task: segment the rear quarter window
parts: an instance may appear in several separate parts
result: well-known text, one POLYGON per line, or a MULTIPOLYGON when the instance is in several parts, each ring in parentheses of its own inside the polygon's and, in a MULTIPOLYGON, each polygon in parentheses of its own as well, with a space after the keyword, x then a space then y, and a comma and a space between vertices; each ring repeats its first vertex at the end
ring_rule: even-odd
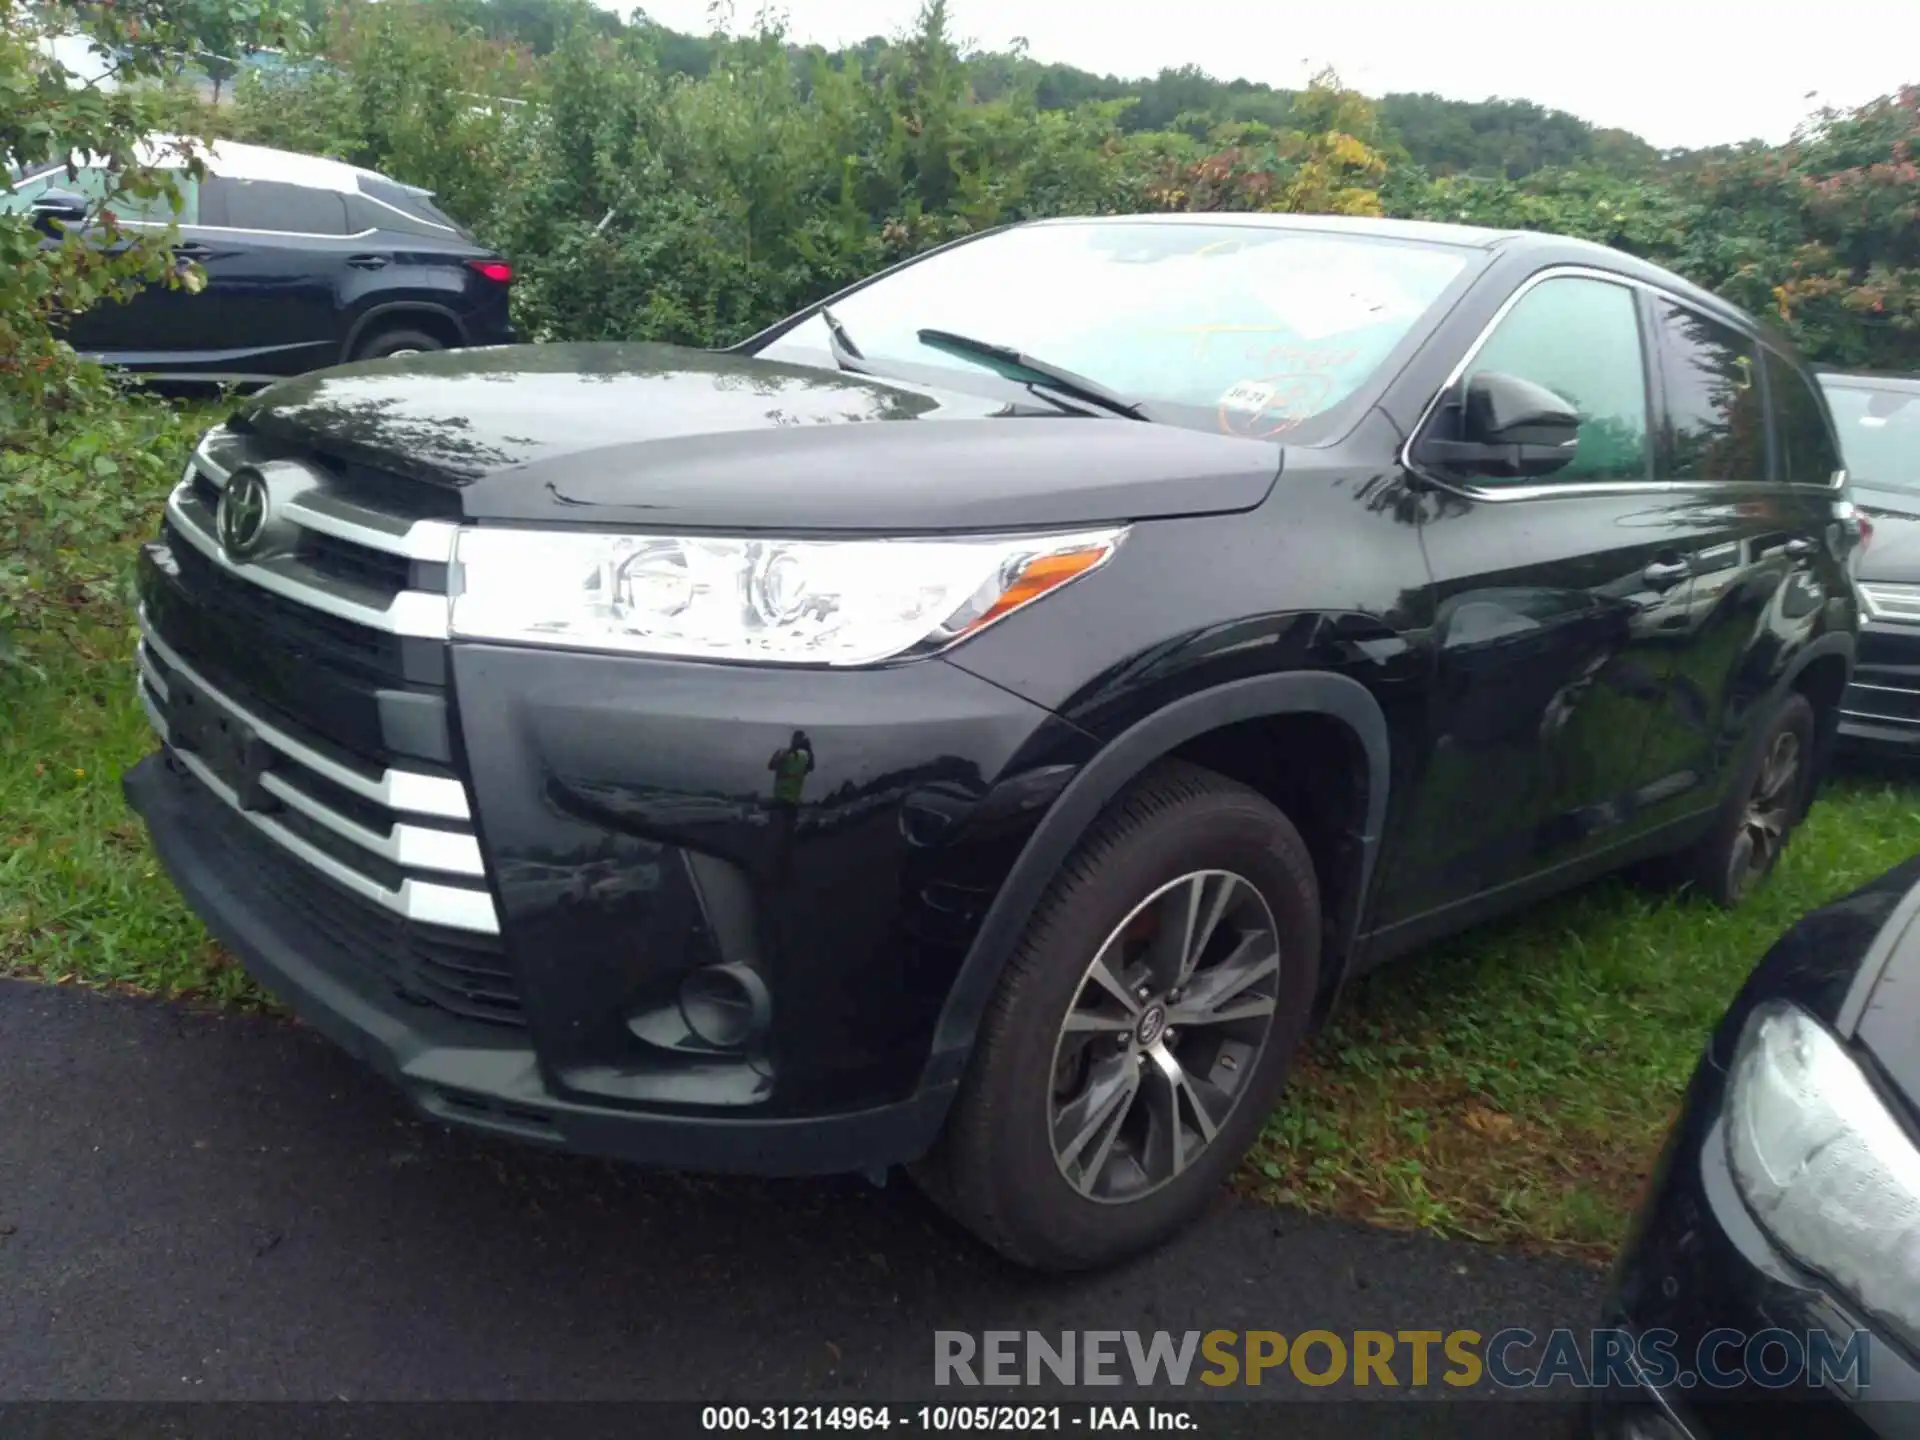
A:
POLYGON ((1661 335, 1668 428, 1668 478, 1684 482, 1759 481, 1768 478, 1767 420, 1758 373, 1758 348, 1752 337, 1695 310, 1663 299, 1656 302, 1661 335))
POLYGON ((424 195, 393 182, 368 176, 359 176, 357 182, 361 194, 376 203, 371 209, 375 212, 375 223, 391 228, 395 213, 426 227, 429 233, 446 233, 465 236, 463 228, 436 205, 431 195, 424 195))
POLYGON ((1801 368, 1769 349, 1764 354, 1782 479, 1791 484, 1828 487, 1843 463, 1827 417, 1827 410, 1813 382, 1801 368))

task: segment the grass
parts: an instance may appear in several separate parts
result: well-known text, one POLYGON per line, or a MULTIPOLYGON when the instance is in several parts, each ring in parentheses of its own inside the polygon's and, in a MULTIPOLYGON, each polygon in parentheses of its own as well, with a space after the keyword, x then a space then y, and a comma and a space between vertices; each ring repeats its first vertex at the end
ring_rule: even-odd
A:
POLYGON ((1468 934, 1374 973, 1349 990, 1331 1025, 1313 1042, 1240 1179, 1252 1195, 1379 1223, 1494 1241, 1604 1262, 1615 1249, 1707 1035, 1758 958, 1794 920, 1920 851, 1920 786, 1897 778, 1845 773, 1830 782, 1767 884, 1735 913, 1614 880, 1468 934))
MULTIPOLYGON (((1352 987, 1331 1026, 1313 1042, 1239 1181, 1255 1197, 1370 1221, 1602 1260, 1612 1252, 1706 1035, 1755 961, 1792 921, 1920 850, 1920 784, 1856 775, 1832 781, 1769 884, 1736 914, 1614 882, 1591 888, 1393 965, 1352 987)), ((268 1002, 190 915, 159 868, 119 791, 119 773, 153 746, 133 691, 127 569, 195 432, 214 417, 205 406, 181 412, 174 427, 139 431, 155 450, 138 495, 116 497, 112 525, 84 509, 102 479, 79 472, 43 489, 62 497, 12 517, 0 492, 0 525, 30 575, 35 606, 22 644, 31 669, 0 664, 0 973, 255 1007, 268 1002), (35 543, 58 520, 72 537, 129 531, 115 544, 35 543)))
POLYGON ((0 742, 0 972, 60 982, 71 981, 249 1006, 261 1003, 259 993, 187 910, 149 850, 143 826, 120 797, 119 774, 153 748, 152 733, 133 693, 133 628, 93 623, 74 627, 57 653, 36 648, 32 658, 44 676, 23 685, 0 679, 8 718, 0 742))
POLYGON ((66 424, 0 460, 0 640, 11 634, 19 653, 0 650, 0 973, 208 999, 228 1005, 260 1005, 264 999, 188 912, 152 857, 141 824, 120 798, 119 775, 154 744, 133 689, 132 559, 140 542, 152 535, 166 490, 178 477, 195 437, 220 415, 218 401, 166 406, 149 397, 131 397, 123 404, 100 406, 88 425, 66 424))

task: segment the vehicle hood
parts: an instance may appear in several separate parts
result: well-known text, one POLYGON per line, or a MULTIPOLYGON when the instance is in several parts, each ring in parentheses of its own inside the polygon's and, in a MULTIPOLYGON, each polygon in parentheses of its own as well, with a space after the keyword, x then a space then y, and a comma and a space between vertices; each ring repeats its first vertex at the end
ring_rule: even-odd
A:
POLYGON ((1871 1055, 1883 1077, 1912 1105, 1920 1109, 1920 882, 1915 883, 1902 910, 1892 914, 1877 950, 1884 955, 1877 977, 1868 977, 1872 985, 1859 1016, 1856 1038, 1859 1045, 1871 1055))
POLYGON ((1837 900, 1808 913, 1773 945, 1753 971, 1716 1031, 1711 1053, 1722 1070, 1728 1065, 1747 1018, 1756 1007, 1768 1001, 1788 1001, 1812 1013, 1871 1059, 1883 1078, 1909 1104, 1920 1110, 1920 856, 1911 857, 1837 900))
POLYGON ((571 521, 642 526, 899 531, 1079 524, 1248 510, 1264 500, 1280 469, 1281 450, 1270 443, 1163 425, 1038 413, 1002 400, 725 353, 653 345, 569 344, 473 349, 339 367, 274 385, 238 409, 232 425, 290 451, 316 453, 456 493, 464 515, 479 520, 571 521))
POLYGON ((1920 493, 1855 487, 1849 495, 1874 526, 1871 542, 1859 561, 1859 579, 1870 581, 1920 583, 1920 493))

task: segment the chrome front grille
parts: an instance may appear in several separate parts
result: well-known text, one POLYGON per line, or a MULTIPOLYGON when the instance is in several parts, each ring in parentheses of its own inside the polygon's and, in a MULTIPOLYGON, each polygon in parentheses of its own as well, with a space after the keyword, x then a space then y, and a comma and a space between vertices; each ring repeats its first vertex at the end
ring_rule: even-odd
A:
POLYGON ((234 561, 220 540, 219 499, 241 464, 257 463, 250 442, 218 430, 206 439, 169 500, 150 605, 142 605, 137 663, 139 696, 152 724, 183 766, 258 836, 353 895, 407 921, 473 935, 498 935, 499 927, 464 783, 446 770, 444 744, 400 752, 438 758, 418 767, 364 753, 381 738, 364 727, 396 703, 413 714, 447 715, 441 642, 447 634, 446 580, 456 527, 446 520, 397 516, 335 486, 328 471, 306 462, 276 462, 273 542, 252 559, 234 561), (364 718, 344 731, 325 704, 309 718, 287 689, 286 673, 304 666, 326 695, 350 698, 364 718))
POLYGON ((322 476, 276 500, 275 514, 300 540, 288 549, 240 563, 228 558, 218 531, 218 503, 237 466, 239 438, 216 432, 201 443, 165 508, 172 530, 213 565, 283 598, 388 635, 445 640, 450 629, 446 579, 458 526, 443 520, 399 517, 368 506, 327 486, 322 476), (394 562, 408 563, 403 573, 394 562))
POLYGON ((214 687, 152 630, 143 612, 138 657, 140 699, 156 731, 197 778, 266 837, 359 896, 404 917, 455 929, 491 934, 499 929, 463 784, 454 779, 390 768, 374 773, 331 756, 293 736, 214 687), (181 683, 191 687, 196 705, 205 699, 232 733, 264 745, 266 753, 249 765, 245 779, 221 772, 201 749, 181 743, 170 718, 181 683), (256 784, 269 804, 249 803, 239 786, 256 784), (352 798, 341 804, 336 791, 352 798))

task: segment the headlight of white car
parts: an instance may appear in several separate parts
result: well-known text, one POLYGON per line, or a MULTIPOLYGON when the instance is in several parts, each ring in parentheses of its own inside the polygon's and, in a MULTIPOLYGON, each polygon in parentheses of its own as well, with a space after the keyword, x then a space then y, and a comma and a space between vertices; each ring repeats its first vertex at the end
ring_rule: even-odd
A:
POLYGON ((460 637, 665 656, 766 663, 859 666, 944 648, 1102 566, 1122 542, 1125 527, 1040 535, 942 538, 816 540, 658 536, 482 527, 462 530, 457 542, 451 629, 460 637))
POLYGON ((1824 1276, 1863 1311, 1913 1342, 1920 1339, 1920 1151, 1857 1064, 1828 1030, 1804 1011, 1782 1003, 1758 1008, 1745 1027, 1731 1070, 1726 1118, 1727 1153, 1735 1183, 1760 1226, 1804 1268, 1824 1276))

